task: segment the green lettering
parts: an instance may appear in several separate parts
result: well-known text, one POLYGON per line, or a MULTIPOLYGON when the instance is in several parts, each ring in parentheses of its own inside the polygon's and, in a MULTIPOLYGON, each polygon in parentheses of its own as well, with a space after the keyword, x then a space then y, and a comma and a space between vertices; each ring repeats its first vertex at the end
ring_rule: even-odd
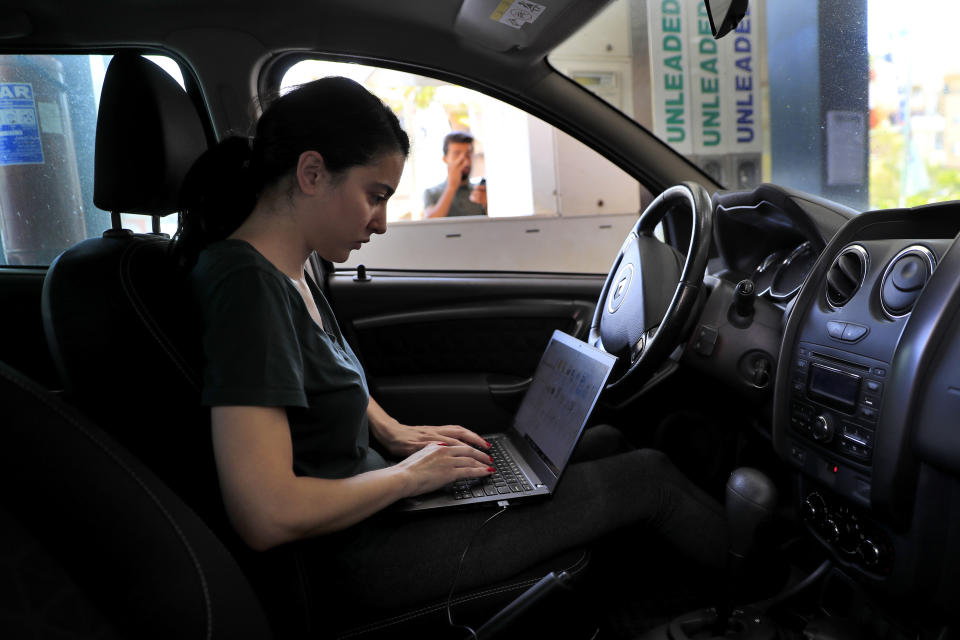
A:
POLYGON ((721 140, 721 135, 720 131, 714 129, 703 131, 703 145, 709 147, 720 145, 719 144, 721 140))
POLYGON ((664 32, 681 33, 681 22, 679 17, 670 17, 664 16, 662 20, 662 27, 664 32))

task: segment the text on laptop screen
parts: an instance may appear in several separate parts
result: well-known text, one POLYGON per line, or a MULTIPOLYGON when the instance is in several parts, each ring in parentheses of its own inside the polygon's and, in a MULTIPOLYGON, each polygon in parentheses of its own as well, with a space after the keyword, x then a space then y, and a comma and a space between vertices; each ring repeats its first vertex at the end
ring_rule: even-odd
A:
POLYGON ((518 432, 529 437, 555 467, 562 466, 569 456, 578 439, 580 428, 586 420, 607 377, 613 358, 581 343, 579 348, 557 340, 552 340, 542 358, 526 396, 516 416, 515 427, 518 432))

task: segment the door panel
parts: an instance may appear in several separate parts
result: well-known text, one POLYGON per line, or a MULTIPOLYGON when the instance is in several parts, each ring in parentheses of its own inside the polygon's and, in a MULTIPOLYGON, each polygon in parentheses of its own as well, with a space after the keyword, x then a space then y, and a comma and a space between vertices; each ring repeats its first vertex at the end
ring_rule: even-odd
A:
POLYGON ((341 325, 364 363, 373 396, 393 415, 405 423, 462 424, 481 432, 500 427, 512 416, 553 330, 559 330, 581 338, 586 338, 596 299, 603 285, 603 276, 536 274, 450 274, 369 271, 367 280, 355 280, 355 272, 337 272, 328 279, 329 292, 341 325))

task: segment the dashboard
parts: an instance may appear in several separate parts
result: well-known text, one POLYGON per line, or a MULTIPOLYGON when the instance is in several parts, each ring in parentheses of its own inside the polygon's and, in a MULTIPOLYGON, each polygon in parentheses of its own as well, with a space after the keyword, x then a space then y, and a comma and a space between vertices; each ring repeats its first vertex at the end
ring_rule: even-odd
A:
POLYGON ((960 542, 960 492, 960 247, 960 202, 859 214, 832 203, 770 185, 750 191, 714 195, 714 257, 706 280, 711 292, 683 358, 753 397, 771 399, 771 435, 776 454, 796 472, 800 514, 808 529, 845 571, 885 596, 950 605, 960 592, 956 554, 947 552, 960 542), (753 282, 750 317, 737 314, 741 281, 753 282))

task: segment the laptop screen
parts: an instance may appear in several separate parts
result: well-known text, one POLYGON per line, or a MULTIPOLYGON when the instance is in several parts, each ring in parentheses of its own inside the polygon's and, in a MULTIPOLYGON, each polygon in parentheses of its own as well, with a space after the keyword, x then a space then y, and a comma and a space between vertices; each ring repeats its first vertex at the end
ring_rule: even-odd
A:
POLYGON ((533 446, 556 475, 565 465, 616 361, 615 357, 559 331, 555 331, 540 361, 530 385, 515 417, 514 429, 533 446))

